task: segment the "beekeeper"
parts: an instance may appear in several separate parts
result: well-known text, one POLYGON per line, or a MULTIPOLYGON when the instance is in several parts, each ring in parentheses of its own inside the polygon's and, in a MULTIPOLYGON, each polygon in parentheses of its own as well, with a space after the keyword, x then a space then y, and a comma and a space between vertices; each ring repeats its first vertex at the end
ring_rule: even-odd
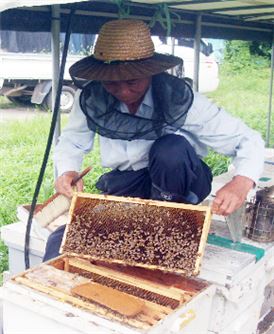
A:
MULTIPOLYGON (((55 185, 57 191, 68 196, 72 196, 71 180, 79 173, 84 155, 93 149, 95 133, 99 135, 100 150, 102 165, 112 170, 102 175, 96 184, 97 188, 104 194, 120 195, 196 204, 200 203, 211 191, 212 174, 210 169, 202 159, 207 155, 208 148, 232 158, 232 162, 235 167, 235 176, 218 191, 212 205, 213 212, 223 215, 228 215, 241 206, 245 200, 248 193, 254 186, 262 172, 263 164, 264 143, 259 134, 200 94, 193 92, 191 87, 183 80, 169 74, 165 71, 183 62, 176 56, 155 53, 149 29, 143 21, 126 19, 110 21, 103 25, 100 31, 93 54, 75 63, 70 69, 70 73, 76 85, 81 88, 76 94, 75 103, 70 115, 68 124, 61 134, 53 157, 59 174, 55 185)), ((77 189, 82 192, 83 180, 77 182, 77 189)))

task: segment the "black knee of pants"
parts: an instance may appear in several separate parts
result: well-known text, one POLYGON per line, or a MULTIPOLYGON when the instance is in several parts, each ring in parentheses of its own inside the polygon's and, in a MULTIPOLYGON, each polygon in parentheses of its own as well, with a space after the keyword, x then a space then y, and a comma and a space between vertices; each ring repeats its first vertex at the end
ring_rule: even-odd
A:
MULTIPOLYGON (((208 166, 201 160, 199 158, 193 148, 183 136, 170 134, 157 139, 152 146, 149 155, 149 172, 153 187, 164 193, 170 193, 180 201, 184 201, 191 194, 195 194, 197 197, 197 203, 201 202, 211 191, 212 174, 208 166)), ((175 200, 171 198, 170 200, 175 200)))
POLYGON ((62 240, 66 225, 61 225, 63 226, 58 227, 48 238, 46 246, 45 253, 43 259, 44 262, 56 257, 60 255, 59 251, 61 244, 62 240))
POLYGON ((125 196, 138 197, 146 199, 150 198, 150 191, 151 185, 149 173, 147 168, 145 168, 135 171, 131 170, 129 171, 125 171, 113 170, 110 172, 104 174, 97 180, 96 186, 101 192, 105 194, 109 194, 117 196, 125 196))

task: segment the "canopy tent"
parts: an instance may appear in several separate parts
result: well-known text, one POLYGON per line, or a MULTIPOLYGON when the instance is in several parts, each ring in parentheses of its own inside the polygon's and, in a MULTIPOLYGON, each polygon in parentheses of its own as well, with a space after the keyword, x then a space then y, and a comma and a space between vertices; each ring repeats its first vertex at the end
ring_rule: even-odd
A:
MULTIPOLYGON (((110 0, 27 0, 1 0, 0 7, 0 30, 34 31, 52 31, 53 59, 53 91, 56 91, 59 60, 59 31, 66 31, 66 27, 70 27, 72 32, 81 33, 97 33, 102 24, 111 19, 122 17, 127 17, 141 19, 152 24, 152 33, 158 35, 164 35, 168 34, 175 37, 186 37, 195 38, 194 47, 195 51, 194 88, 197 89, 200 39, 203 37, 208 38, 235 39, 266 41, 272 42, 271 78, 267 133, 267 142, 269 144, 274 57, 274 7, 273 0, 207 0, 203 1, 197 0, 179 0, 175 1, 169 0, 138 0, 134 1, 110 0), (69 19, 72 9, 74 14, 72 25, 69 19)), ((51 143, 52 135, 58 112, 58 101, 54 107, 53 118, 48 143, 34 194, 26 230, 25 247, 25 258, 26 268, 29 268, 29 249, 30 231, 33 214, 43 177, 51 143)), ((57 90, 61 92, 60 83, 57 90)), ((62 60, 61 73, 63 67, 62 60)))
POLYGON ((137 0, 133 1, 107 0, 100 1, 96 0, 64 0, 2 0, 0 5, 1 17, 1 29, 33 31, 50 31, 51 5, 61 4, 61 31, 65 30, 67 15, 70 8, 74 8, 78 20, 75 20, 72 28, 72 32, 82 32, 97 33, 100 26, 109 19, 117 18, 118 14, 125 15, 128 11, 131 17, 139 18, 149 22, 155 14, 160 19, 162 25, 158 22, 153 28, 153 34, 166 34, 163 25, 167 26, 169 17, 172 19, 171 35, 190 37, 194 38, 195 34, 197 17, 201 17, 201 37, 210 38, 233 39, 251 40, 272 41, 274 16, 274 4, 272 0, 208 0, 204 1, 196 0, 168 0, 164 2, 160 0, 137 0))

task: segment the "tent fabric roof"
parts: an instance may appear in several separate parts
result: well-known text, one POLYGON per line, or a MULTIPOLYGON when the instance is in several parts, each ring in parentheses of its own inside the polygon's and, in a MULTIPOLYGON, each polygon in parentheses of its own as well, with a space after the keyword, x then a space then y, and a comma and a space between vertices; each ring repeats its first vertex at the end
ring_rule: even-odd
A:
MULTIPOLYGON (((188 0, 167 0, 166 3, 172 8, 202 12, 232 16, 243 19, 248 21, 250 20, 274 22, 274 4, 273 0, 253 0, 249 1, 245 0, 212 0, 202 1, 196 0, 192 1, 188 0)), ((148 3, 153 4, 161 3, 163 1, 152 0, 148 1, 144 0, 138 0, 134 2, 144 3, 148 3)))
POLYGON ((89 0, 68 0, 64 1, 56 0, 48 0, 50 1, 44 0, 2 0, 0 4, 0 12, 9 9, 21 7, 30 7, 48 5, 54 5, 68 3, 72 3, 88 1, 89 0))
MULTIPOLYGON (((168 7, 170 15, 174 24, 171 32, 173 36, 179 36, 194 37, 195 31, 195 23, 198 15, 202 16, 202 37, 251 40, 272 41, 273 37, 274 21, 274 0, 207 0, 203 1, 197 0, 168 0, 164 1, 160 0, 135 0, 133 1, 124 1, 123 5, 128 7, 130 11, 130 17, 134 17, 142 19, 149 22, 157 10, 159 10, 159 5, 168 7)), ((64 30, 67 15, 71 7, 76 9, 75 15, 81 20, 76 20, 73 28, 74 32, 83 32, 97 33, 100 26, 108 20, 118 17, 118 1, 104 0, 9 0, 1 0, 0 6, 1 16, 1 29, 6 30, 45 31, 49 31, 50 27, 49 20, 51 13, 50 5, 60 4, 62 17, 61 24, 61 29, 64 30)), ((166 32, 162 25, 166 23, 164 16, 161 22, 156 24, 153 29, 156 34, 165 34, 166 32)))

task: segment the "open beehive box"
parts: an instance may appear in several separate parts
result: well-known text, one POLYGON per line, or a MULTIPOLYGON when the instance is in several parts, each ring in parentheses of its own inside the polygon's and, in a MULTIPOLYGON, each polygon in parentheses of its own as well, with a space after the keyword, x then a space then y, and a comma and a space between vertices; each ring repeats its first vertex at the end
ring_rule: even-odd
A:
MULTIPOLYGON (((62 256, 31 269, 13 278, 13 281, 49 295, 53 298, 76 306, 98 316, 98 324, 103 319, 135 330, 139 333, 162 328, 168 322, 170 327, 190 304, 193 312, 195 301, 201 306, 201 295, 208 297, 209 283, 192 277, 198 274, 210 225, 210 209, 206 207, 139 199, 78 193, 73 199, 70 211, 70 221, 67 225, 61 248, 62 256)), ((207 309, 200 312, 204 318, 211 306, 206 305, 207 309)), ((203 329, 207 326, 203 323, 203 329)))

